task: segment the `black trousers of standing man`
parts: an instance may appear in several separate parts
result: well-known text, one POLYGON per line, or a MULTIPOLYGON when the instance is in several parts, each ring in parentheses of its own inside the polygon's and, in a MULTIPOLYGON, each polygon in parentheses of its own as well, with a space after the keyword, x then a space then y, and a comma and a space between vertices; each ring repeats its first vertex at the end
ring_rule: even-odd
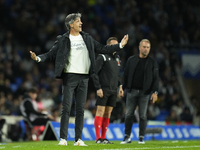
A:
POLYGON ((139 106, 139 137, 144 138, 146 128, 147 124, 147 118, 146 116, 148 104, 150 98, 150 94, 143 94, 145 93, 141 90, 132 89, 131 91, 127 93, 126 104, 126 108, 127 108, 126 112, 125 121, 125 135, 128 135, 130 138, 131 132, 131 131, 134 119, 134 112, 137 106, 139 106))
POLYGON ((72 103, 73 95, 74 93, 75 99, 75 108, 76 112, 75 123, 75 141, 79 140, 77 139, 82 139, 82 133, 84 118, 84 108, 87 96, 88 84, 89 79, 89 75, 75 74, 65 74, 63 80, 63 86, 62 93, 63 91, 62 104, 63 108, 62 109, 61 121, 60 130, 60 138, 65 139, 67 139, 68 133, 68 128, 70 113, 72 103))

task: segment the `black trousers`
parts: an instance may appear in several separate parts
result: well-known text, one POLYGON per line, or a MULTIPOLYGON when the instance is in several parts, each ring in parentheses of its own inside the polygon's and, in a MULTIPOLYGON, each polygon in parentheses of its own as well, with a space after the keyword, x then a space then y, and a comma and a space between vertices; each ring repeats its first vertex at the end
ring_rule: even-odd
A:
POLYGON ((71 75, 66 75, 63 81, 63 87, 62 92, 63 90, 62 104, 63 108, 62 109, 61 121, 60 130, 60 138, 65 139, 67 139, 68 133, 68 128, 70 113, 72 103, 73 95, 74 93, 75 99, 75 108, 76 112, 75 123, 75 141, 79 140, 77 139, 82 139, 82 134, 84 119, 84 108, 87 96, 88 84, 89 77, 88 75, 84 75, 70 74, 71 75))
POLYGON ((130 93, 129 91, 127 94, 126 103, 126 108, 125 125, 125 135, 126 135, 130 136, 133 123, 134 116, 134 112, 137 106, 139 106, 139 137, 144 138, 146 128, 147 124, 147 119, 146 114, 147 112, 148 102, 150 98, 150 94, 143 94, 145 93, 141 90, 136 90, 132 89, 130 93))

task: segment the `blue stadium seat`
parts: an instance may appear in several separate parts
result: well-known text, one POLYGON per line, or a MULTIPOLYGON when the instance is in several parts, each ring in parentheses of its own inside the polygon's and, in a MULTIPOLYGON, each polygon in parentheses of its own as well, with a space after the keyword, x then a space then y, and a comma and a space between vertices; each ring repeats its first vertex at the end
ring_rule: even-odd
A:
POLYGON ((166 116, 170 113, 169 112, 168 110, 161 110, 160 113, 156 118, 156 120, 161 121, 165 121, 166 116))
POLYGON ((18 77, 16 79, 15 77, 15 82, 19 87, 22 83, 22 78, 18 77))
POLYGON ((18 89, 18 85, 16 84, 11 83, 10 86, 10 87, 12 91, 13 92, 14 92, 18 89))

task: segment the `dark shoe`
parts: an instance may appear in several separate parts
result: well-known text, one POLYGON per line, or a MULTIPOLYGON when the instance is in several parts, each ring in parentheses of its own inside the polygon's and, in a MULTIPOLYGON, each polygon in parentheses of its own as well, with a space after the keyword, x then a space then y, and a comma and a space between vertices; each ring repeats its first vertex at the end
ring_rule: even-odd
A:
POLYGON ((120 144, 126 144, 131 143, 131 141, 130 137, 126 135, 123 140, 120 144))
POLYGON ((104 139, 102 142, 102 144, 115 144, 113 143, 108 140, 108 139, 104 139))
POLYGON ((142 139, 144 138, 139 138, 138 144, 145 144, 144 140, 142 139))
POLYGON ((100 137, 96 142, 97 144, 101 144, 103 141, 100 137))

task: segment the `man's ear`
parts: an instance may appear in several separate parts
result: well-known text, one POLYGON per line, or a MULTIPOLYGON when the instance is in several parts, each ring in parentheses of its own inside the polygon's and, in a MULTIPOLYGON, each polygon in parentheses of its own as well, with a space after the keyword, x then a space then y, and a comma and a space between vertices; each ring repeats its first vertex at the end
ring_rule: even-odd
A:
POLYGON ((70 28, 74 27, 73 26, 73 24, 69 24, 70 28))

